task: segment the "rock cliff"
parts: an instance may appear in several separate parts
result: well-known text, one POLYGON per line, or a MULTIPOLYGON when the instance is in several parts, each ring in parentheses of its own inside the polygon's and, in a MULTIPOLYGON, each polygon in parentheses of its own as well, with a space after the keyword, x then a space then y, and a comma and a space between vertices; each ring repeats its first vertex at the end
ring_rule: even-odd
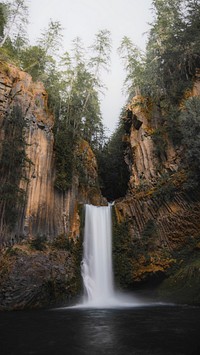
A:
POLYGON ((15 105, 21 108, 23 117, 26 122, 25 134, 27 146, 26 151, 30 163, 26 169, 26 181, 21 181, 20 186, 26 193, 26 197, 25 202, 18 213, 17 223, 11 233, 7 233, 5 227, 1 235, 0 245, 5 244, 13 243, 21 238, 27 238, 39 235, 46 235, 50 241, 60 234, 65 233, 74 238, 79 234, 79 216, 77 212, 78 203, 90 202, 95 201, 99 203, 101 199, 100 192, 98 188, 97 166, 95 157, 87 142, 80 142, 77 151, 77 155, 84 166, 84 174, 87 180, 86 185, 82 184, 79 176, 74 177, 72 188, 65 193, 61 192, 54 187, 55 173, 54 150, 54 139, 53 132, 54 118, 48 107, 47 103, 48 99, 47 94, 42 83, 38 82, 34 83, 30 75, 7 63, 0 63, 0 114, 1 146, 4 139, 4 127, 9 113, 15 105))
MULTIPOLYGON (((182 147, 175 147, 168 134, 162 131, 164 124, 162 112, 159 106, 154 107, 149 99, 137 95, 130 102, 124 122, 126 133, 123 139, 127 146, 125 153, 125 158, 130 170, 130 179, 127 194, 124 198, 117 200, 115 204, 114 245, 114 258, 116 278, 122 287, 138 287, 138 285, 145 285, 162 284, 162 295, 177 301, 190 302, 200 302, 199 295, 199 289, 196 282, 193 288, 194 280, 198 278, 198 268, 200 236, 199 232, 200 226, 200 193, 199 189, 186 188, 188 170, 181 165, 182 147), (192 291, 189 299, 185 290, 188 286, 192 291), (124 257, 119 254, 119 249, 124 251, 124 257), (192 274, 193 280, 186 277, 192 274), (162 132, 162 141, 158 136, 162 132)), ((189 94, 189 96, 200 96, 198 70, 193 90, 189 94)))
POLYGON ((77 272, 77 266, 75 260, 74 255, 68 251, 49 247, 42 251, 36 250, 27 245, 15 245, 0 256, 0 264, 1 268, 0 277, 0 283, 1 287, 0 296, 0 310, 8 310, 29 308, 48 307, 57 304, 66 304, 69 299, 76 296, 79 290, 77 272))
MULTIPOLYGON (((24 169, 26 179, 21 179, 19 186, 25 193, 25 199, 18 209, 17 223, 9 230, 5 224, 1 230, 0 243, 2 250, 0 261, 0 309, 16 309, 46 306, 64 301, 77 294, 80 289, 81 238, 75 238, 80 235, 81 223, 81 205, 87 202, 97 205, 105 203, 99 190, 96 158, 88 143, 82 140, 76 148, 77 172, 73 177, 72 187, 65 193, 55 188, 54 184, 56 175, 53 128, 54 118, 47 105, 48 97, 42 84, 33 82, 30 76, 12 65, 0 62, 0 157, 5 139, 5 127, 13 107, 20 106, 25 124, 26 153, 29 162, 24 169)), ((162 130, 164 123, 161 107, 155 105, 147 98, 136 96, 130 102, 124 122, 126 134, 123 138, 126 145, 125 158, 130 170, 130 179, 126 196, 116 201, 114 206, 113 247, 115 274, 116 280, 119 285, 126 288, 133 288, 143 285, 160 285, 159 290, 164 298, 180 301, 199 303, 199 281, 200 225, 200 188, 187 190, 183 187, 187 180, 187 173, 181 164, 182 147, 175 147, 166 131, 162 130), (193 291, 185 293, 186 287, 193 291)), ((199 73, 197 70, 195 85, 189 95, 200 96, 199 73)))
MULTIPOLYGON (((80 237, 81 221, 81 205, 87 202, 97 204, 105 203, 99 190, 96 158, 89 145, 86 141, 80 140, 76 148, 77 171, 73 178, 72 187, 66 192, 59 191, 54 185, 56 173, 53 129, 54 123, 54 118, 48 107, 48 96, 41 82, 33 82, 31 76, 12 65, 7 63, 0 62, 0 158, 4 159, 4 169, 6 176, 1 176, 1 187, 7 184, 11 173, 7 167, 6 154, 5 148, 13 152, 12 142, 15 138, 15 130, 19 122, 15 122, 15 129, 12 124, 11 114, 15 108, 20 108, 20 116, 14 119, 21 117, 25 124, 23 126, 25 142, 26 164, 22 165, 23 170, 23 177, 19 182, 19 186, 13 187, 25 197, 17 207, 17 214, 16 223, 10 225, 4 224, 5 205, 4 201, 0 202, 1 227, 0 232, 0 310, 9 310, 47 306, 54 304, 66 303, 69 298, 77 295, 81 288, 80 277, 81 245, 82 241, 80 237), (9 145, 6 143, 9 135, 9 145), (8 130, 13 130, 12 135, 8 130)), ((14 203, 11 190, 11 199, 5 188, 4 197, 7 201, 9 215, 9 200, 14 203)), ((18 139, 22 140, 23 134, 18 139)), ((19 154, 22 148, 20 144, 19 154)))

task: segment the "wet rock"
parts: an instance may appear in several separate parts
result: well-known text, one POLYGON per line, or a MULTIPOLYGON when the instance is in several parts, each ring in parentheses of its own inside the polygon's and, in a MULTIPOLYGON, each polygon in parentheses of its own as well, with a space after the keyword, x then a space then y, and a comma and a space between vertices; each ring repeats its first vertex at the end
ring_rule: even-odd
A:
POLYGON ((0 274, 0 310, 11 310, 31 308, 49 307, 56 304, 65 303, 72 297, 76 295, 79 290, 79 286, 77 283, 77 267, 75 263, 73 255, 70 252, 61 250, 50 250, 46 253, 42 252, 31 252, 27 249, 26 253, 19 250, 15 252, 15 257, 5 252, 1 257, 0 262, 1 269, 0 274), (24 254, 22 259, 21 253, 24 254))

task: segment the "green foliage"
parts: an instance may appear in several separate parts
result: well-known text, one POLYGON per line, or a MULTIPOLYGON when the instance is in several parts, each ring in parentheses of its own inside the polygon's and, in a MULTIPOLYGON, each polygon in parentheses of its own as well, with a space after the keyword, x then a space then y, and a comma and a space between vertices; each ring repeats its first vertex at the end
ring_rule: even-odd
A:
POLYGON ((0 180, 1 182, 0 187, 1 203, 0 201, 1 221, 1 230, 4 224, 12 227, 14 226, 17 218, 18 207, 23 204, 25 196, 25 191, 20 188, 19 184, 22 179, 26 179, 25 172, 25 166, 30 162, 26 154, 26 150, 25 131, 24 131, 26 124, 21 111, 20 107, 14 107, 13 110, 9 116, 5 118, 4 125, 4 139, 2 145, 2 152, 0 164, 0 180))
POLYGON ((199 252, 193 253, 192 258, 188 258, 181 262, 177 270, 167 279, 163 282, 159 288, 159 295, 166 300, 171 300, 178 303, 196 304, 200 304, 200 280, 199 267, 200 269, 199 252))
POLYGON ((180 112, 180 108, 176 106, 170 106, 167 111, 165 119, 166 119, 165 126, 166 124, 166 132, 169 138, 172 142, 175 147, 176 147, 180 146, 182 139, 181 126, 179 118, 180 112))
MULTIPOLYGON (((62 59, 62 70, 61 75, 58 81, 53 80, 51 87, 56 88, 59 93, 56 97, 57 102, 59 99, 59 108, 57 103, 57 107, 55 102, 54 107, 57 113, 57 123, 55 129, 56 174, 55 186, 65 191, 71 186, 73 173, 78 173, 81 184, 87 184, 87 178, 84 173, 84 169, 83 162, 79 159, 75 159, 74 153, 78 140, 82 138, 89 142, 93 149, 98 149, 102 143, 104 137, 103 126, 101 120, 100 103, 97 90, 100 86, 99 73, 102 67, 106 66, 108 58, 108 54, 105 49, 108 48, 107 32, 104 31, 97 36, 96 44, 93 49, 96 55, 87 61, 84 56, 84 49, 80 38, 76 38, 73 42, 73 50, 71 56, 67 51, 62 59)), ((56 75, 51 77, 56 78, 56 75)))
POLYGON ((79 185, 87 187, 88 185, 88 178, 87 171, 84 160, 81 153, 81 155, 77 155, 76 153, 75 162, 75 174, 79 177, 78 182, 79 180, 79 185))
POLYGON ((128 83, 128 93, 131 95, 138 92, 138 88, 143 95, 152 96, 155 101, 164 100, 173 105, 179 103, 183 96, 183 94, 187 88, 191 88, 195 72, 196 67, 199 67, 200 60, 199 45, 200 41, 199 30, 199 23, 200 5, 199 1, 192 2, 189 0, 157 0, 153 1, 154 21, 151 26, 145 57, 126 36, 121 42, 120 50, 125 60, 125 67, 127 74, 125 83, 128 83))
POLYGON ((0 38, 2 38, 4 33, 5 26, 7 21, 6 6, 4 3, 0 2, 0 38))
POLYGON ((31 249, 39 251, 44 251, 46 249, 46 245, 47 239, 45 235, 39 235, 37 236, 31 240, 30 244, 31 248, 31 249))
POLYGON ((146 223, 140 237, 132 235, 131 230, 133 226, 134 221, 126 220, 118 224, 114 217, 113 228, 113 260, 115 280, 118 285, 123 288, 130 288, 134 287, 134 280, 135 272, 148 265, 151 263, 150 256, 151 251, 154 249, 154 241, 157 237, 156 233, 156 226, 154 221, 150 219, 146 223))
POLYGON ((75 240, 74 240, 70 238, 66 235, 65 234, 61 234, 55 238, 52 244, 53 248, 60 250, 64 250, 69 252, 73 261, 74 267, 75 265, 73 283, 74 294, 76 295, 82 290, 82 286, 81 267, 80 268, 81 263, 83 250, 82 243, 82 238, 80 238, 80 237, 75 240))
POLYGON ((72 243, 75 243, 64 234, 60 234, 62 235, 57 236, 54 240, 52 244, 56 249, 66 250, 71 251, 72 249, 72 243))
POLYGON ((169 201, 173 199, 176 190, 175 186, 170 178, 170 174, 166 173, 165 173, 161 175, 160 179, 159 179, 154 192, 152 196, 153 199, 157 199, 161 204, 164 201, 169 201))
POLYGON ((12 41, 10 42, 16 43, 17 38, 24 38, 24 37, 26 33, 26 28, 28 16, 28 9, 26 5, 26 1, 24 0, 16 0, 8 1, 6 0, 1 3, 1 9, 3 6, 3 17, 1 17, 3 21, 2 35, 0 39, 0 47, 4 46, 5 45, 7 40, 12 41))
MULTIPOLYGON (((147 69, 146 76, 149 81, 148 85, 154 96, 155 94, 158 98, 163 95, 164 95, 167 100, 173 104, 178 103, 182 98, 184 91, 192 86, 192 79, 195 72, 195 58, 197 53, 195 53, 193 43, 193 38, 188 36, 189 27, 188 26, 188 20, 186 14, 186 10, 189 6, 189 2, 177 0, 175 1, 168 0, 166 1, 154 1, 155 20, 151 28, 149 40, 147 48, 147 69)), ((200 6, 196 4, 197 9, 200 6)))
POLYGON ((132 261, 134 253, 134 245, 131 239, 129 231, 129 227, 128 222, 125 221, 119 224, 114 219, 113 228, 113 263, 115 279, 116 283, 123 288, 126 288, 132 285, 133 280, 132 271, 132 261))
MULTIPOLYGON (((104 70, 108 71, 108 66, 110 61, 111 43, 110 35, 110 31, 106 30, 101 30, 95 35, 95 39, 93 43, 90 47, 90 49, 92 52, 88 65, 94 78, 96 83, 96 87, 100 88, 102 87, 101 76, 102 70, 104 70)), ((84 105, 84 109, 86 107, 87 101, 86 101, 84 105)), ((89 91, 88 93, 88 97, 90 95, 89 91)))
POLYGON ((7 255, 11 257, 14 257, 18 255, 18 248, 14 247, 16 248, 10 247, 8 249, 7 247, 6 254, 7 255))
POLYGON ((166 159, 166 149, 167 145, 166 140, 166 136, 165 129, 161 128, 157 128, 159 129, 154 130, 151 136, 153 141, 155 145, 155 152, 158 158, 161 162, 166 159))
POLYGON ((90 66, 94 68, 96 70, 94 71, 100 70, 100 66, 107 70, 107 66, 110 59, 111 44, 110 35, 110 31, 106 30, 101 30, 95 35, 95 39, 93 44, 92 44, 90 48, 94 54, 91 58, 90 61, 90 66))
POLYGON ((103 87, 101 76, 103 70, 107 70, 109 62, 111 45, 110 40, 110 32, 106 30, 102 30, 97 33, 94 41, 89 50, 90 54, 86 57, 86 51, 82 43, 80 38, 75 38, 72 45, 71 53, 66 51, 59 62, 62 44, 62 29, 61 24, 57 21, 50 20, 47 28, 43 30, 37 42, 37 45, 29 45, 24 31, 27 20, 27 8, 24 0, 15 1, 0 3, 0 16, 2 20, 0 31, 3 37, 1 44, 3 47, 0 51, 3 59, 12 61, 31 75, 34 81, 42 81, 48 93, 48 101, 49 107, 55 115, 56 123, 54 127, 55 141, 55 155, 56 173, 55 186, 62 191, 65 191, 72 186, 72 174, 78 169, 82 178, 84 169, 79 161, 74 162, 74 153, 78 139, 84 139, 88 141, 94 150, 103 145, 104 135, 104 131, 100 109, 99 93, 103 87))
POLYGON ((185 148, 185 161, 190 168, 193 168, 196 172, 200 173, 200 153, 199 155, 200 149, 200 97, 192 97, 185 102, 185 109, 181 113, 179 118, 180 122, 180 127, 182 135, 182 142, 185 148))
POLYGON ((104 146, 97 154, 97 158, 99 169, 99 175, 102 186, 102 192, 105 197, 110 201, 114 200, 125 195, 127 188, 130 175, 127 164, 125 163, 124 156, 124 152, 125 146, 122 139, 124 132, 123 126, 119 124, 119 126, 108 141, 104 146))
MULTIPOLYGON (((194 83, 196 69, 200 67, 200 30, 199 18, 200 14, 200 4, 199 0, 195 1, 187 0, 155 0, 152 2, 154 15, 154 22, 151 24, 145 57, 126 36, 122 41, 120 48, 121 55, 125 61, 126 77, 125 84, 128 88, 129 97, 138 93, 152 98, 152 102, 156 104, 159 110, 162 121, 153 133, 152 138, 155 144, 155 152, 161 164, 166 158, 166 143, 170 138, 176 148, 183 145, 185 149, 182 164, 189 170, 193 170, 193 178, 189 180, 186 189, 194 187, 199 179, 199 143, 200 139, 199 134, 199 99, 197 98, 187 100, 183 109, 183 98, 186 93, 190 91, 194 83)), ((173 184, 167 182, 164 184, 161 177, 160 182, 160 188, 161 198, 166 192, 166 198, 170 199, 174 192, 174 188, 173 184)), ((154 195, 155 197, 158 191, 157 187, 154 195)))
POLYGON ((119 46, 118 51, 124 63, 125 71, 126 69, 127 75, 124 84, 124 85, 129 96, 133 96, 139 93, 143 85, 144 85, 143 80, 143 75, 144 69, 145 59, 144 55, 138 47, 134 45, 130 38, 129 38, 125 36, 122 40, 120 47, 119 46))
POLYGON ((53 56, 59 51, 62 41, 62 27, 59 21, 56 21, 50 20, 48 26, 48 28, 44 30, 40 37, 38 41, 39 47, 43 49, 45 54, 48 55, 53 56))
POLYGON ((71 132, 61 121, 56 131, 54 148, 55 150, 56 177, 55 182, 55 187, 62 191, 67 191, 71 187, 72 183, 73 172, 74 166, 74 160, 75 140, 71 132))
POLYGON ((26 48, 25 49, 21 55, 21 64, 23 69, 31 75, 34 81, 39 80, 42 75, 43 75, 47 61, 47 58, 46 58, 44 49, 38 46, 30 46, 26 48))

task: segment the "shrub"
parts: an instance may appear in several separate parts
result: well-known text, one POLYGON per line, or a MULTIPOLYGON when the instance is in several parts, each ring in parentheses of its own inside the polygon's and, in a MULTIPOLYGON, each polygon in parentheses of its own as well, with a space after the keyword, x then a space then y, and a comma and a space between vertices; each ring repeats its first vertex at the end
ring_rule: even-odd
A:
POLYGON ((33 249, 39 251, 44 251, 46 249, 46 245, 47 239, 45 235, 39 235, 37 236, 31 241, 30 246, 31 244, 31 249, 33 249))

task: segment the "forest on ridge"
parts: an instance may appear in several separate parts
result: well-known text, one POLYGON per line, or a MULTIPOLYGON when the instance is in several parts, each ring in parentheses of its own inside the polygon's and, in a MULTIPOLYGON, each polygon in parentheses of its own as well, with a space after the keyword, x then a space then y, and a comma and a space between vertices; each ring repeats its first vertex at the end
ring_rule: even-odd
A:
POLYGON ((119 117, 116 117, 117 128, 108 138, 101 111, 101 96, 107 92, 102 76, 112 68, 112 33, 106 29, 101 29, 95 34, 89 47, 85 45, 80 37, 74 38, 69 48, 64 48, 62 23, 51 18, 33 45, 27 37, 27 25, 29 18, 27 0, 0 0, 0 158, 0 245, 2 252, 0 256, 0 309, 6 310, 48 306, 77 296, 82 290, 80 263, 82 258, 85 204, 104 206, 113 201, 112 215, 113 247, 113 266, 116 285, 129 290, 146 287, 158 288, 158 298, 190 304, 199 304, 200 236, 199 232, 200 188, 200 0, 152 0, 153 19, 149 30, 145 52, 137 47, 132 39, 125 34, 118 46, 116 55, 120 56, 125 75, 123 89, 126 98, 119 117))
POLYGON ((124 144, 121 139, 125 132, 123 118, 126 114, 127 105, 133 96, 141 94, 144 98, 143 105, 147 107, 150 100, 161 108, 163 117, 163 126, 153 133, 153 138, 157 145, 157 155, 161 158, 164 153, 166 131, 176 146, 185 145, 184 165, 189 164, 193 175, 198 177, 199 171, 199 154, 200 142, 198 138, 200 127, 197 117, 199 113, 200 105, 198 98, 189 98, 186 102, 187 111, 180 112, 180 106, 184 96, 186 100, 187 94, 192 87, 196 70, 200 65, 200 56, 199 52, 200 38, 199 24, 200 6, 199 0, 152 0, 152 8, 154 19, 149 32, 147 45, 145 53, 133 43, 131 38, 124 36, 119 46, 118 51, 125 69, 126 75, 124 86, 127 98, 118 121, 118 127, 111 137, 106 137, 106 131, 103 125, 100 104, 100 93, 105 92, 105 88, 102 79, 102 72, 108 70, 110 65, 110 55, 112 48, 112 35, 107 29, 102 29, 94 36, 94 40, 90 47, 86 49, 80 37, 75 38, 72 42, 71 48, 65 48, 61 53, 60 49, 62 44, 62 27, 60 22, 50 19, 48 27, 42 31, 36 45, 32 45, 27 37, 26 30, 28 19, 28 5, 25 0, 7 1, 0 2, 0 54, 1 60, 13 63, 31 75, 34 81, 42 81, 48 93, 48 104, 55 117, 54 133, 55 139, 56 178, 55 186, 62 191, 66 191, 71 185, 74 172, 81 169, 81 163, 77 161, 75 152, 77 143, 81 138, 87 140, 95 152, 98 160, 101 185, 105 195, 111 200, 123 196, 126 192, 129 176, 129 172, 124 160, 124 144), (190 141, 194 134, 198 137, 195 141, 190 141))

